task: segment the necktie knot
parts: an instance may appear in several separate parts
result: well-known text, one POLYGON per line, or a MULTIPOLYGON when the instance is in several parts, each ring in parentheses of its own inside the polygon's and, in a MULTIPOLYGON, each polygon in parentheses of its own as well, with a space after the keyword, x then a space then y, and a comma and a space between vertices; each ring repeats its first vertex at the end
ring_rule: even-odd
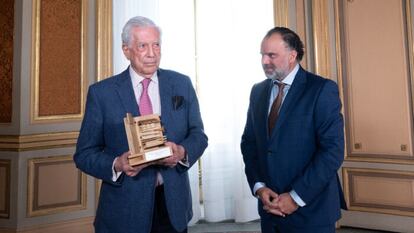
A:
POLYGON ((275 82, 275 83, 279 88, 279 92, 282 91, 283 93, 283 90, 286 84, 281 82, 275 82))
POLYGON ((141 81, 143 88, 143 89, 147 89, 151 80, 152 79, 146 78, 145 78, 141 81))
POLYGON ((144 78, 141 82, 143 87, 140 99, 139 106, 140 113, 141 115, 145 115, 152 114, 153 112, 152 106, 150 98, 148 94, 148 87, 151 80, 152 79, 146 78, 144 78))

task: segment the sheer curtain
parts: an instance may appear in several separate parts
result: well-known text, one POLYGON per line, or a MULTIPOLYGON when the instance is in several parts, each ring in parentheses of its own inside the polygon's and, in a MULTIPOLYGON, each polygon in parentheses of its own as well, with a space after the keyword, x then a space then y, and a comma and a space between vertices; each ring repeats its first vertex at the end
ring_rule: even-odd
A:
POLYGON ((207 1, 197 1, 197 54, 199 58, 198 67, 201 106, 203 111, 203 119, 209 138, 209 146, 202 159, 202 183, 204 210, 204 216, 207 221, 218 221, 230 219, 241 222, 253 220, 258 218, 256 200, 252 196, 245 177, 240 147, 240 138, 244 127, 250 90, 253 84, 264 79, 264 75, 260 63, 260 42, 264 35, 273 25, 273 1, 269 0, 256 1, 246 0, 211 0, 207 1))
POLYGON ((189 75, 197 86, 201 110, 206 132, 209 138, 209 145, 201 160, 202 194, 199 193, 198 164, 194 165, 190 171, 190 182, 192 191, 194 216, 192 222, 197 222, 201 218, 213 222, 225 220, 234 220, 238 222, 250 221, 258 218, 256 200, 252 196, 244 174, 244 167, 239 147, 241 134, 244 126, 250 89, 253 84, 264 79, 264 75, 260 64, 260 42, 264 35, 273 25, 273 0, 254 1, 248 0, 183 0, 179 1, 163 0, 113 0, 114 12, 114 72, 118 73, 124 70, 128 64, 122 53, 120 36, 122 27, 129 18, 138 15, 146 16, 154 20, 162 29, 162 56, 161 67, 174 70, 189 75))

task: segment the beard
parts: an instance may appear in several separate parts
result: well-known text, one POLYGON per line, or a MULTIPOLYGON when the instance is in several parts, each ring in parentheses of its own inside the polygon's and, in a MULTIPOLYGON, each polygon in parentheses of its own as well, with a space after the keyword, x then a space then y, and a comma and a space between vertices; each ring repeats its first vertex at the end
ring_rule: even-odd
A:
POLYGON ((281 81, 282 80, 287 76, 287 74, 286 70, 276 68, 274 65, 268 64, 264 64, 263 67, 266 77, 273 80, 277 80, 281 81))

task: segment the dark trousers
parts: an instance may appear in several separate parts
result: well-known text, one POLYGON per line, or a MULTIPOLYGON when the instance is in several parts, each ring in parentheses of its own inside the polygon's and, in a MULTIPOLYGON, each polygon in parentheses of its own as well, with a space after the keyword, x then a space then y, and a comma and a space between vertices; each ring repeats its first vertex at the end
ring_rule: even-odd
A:
POLYGON ((270 221, 265 221, 261 220, 261 225, 262 233, 335 233, 335 224, 332 224, 320 226, 301 227, 297 227, 288 225, 282 225, 276 224, 270 221))
POLYGON ((161 186, 156 187, 155 194, 155 199, 153 217, 151 233, 187 233, 187 229, 181 232, 176 231, 172 225, 169 218, 165 201, 164 189, 164 185, 159 185, 161 186))

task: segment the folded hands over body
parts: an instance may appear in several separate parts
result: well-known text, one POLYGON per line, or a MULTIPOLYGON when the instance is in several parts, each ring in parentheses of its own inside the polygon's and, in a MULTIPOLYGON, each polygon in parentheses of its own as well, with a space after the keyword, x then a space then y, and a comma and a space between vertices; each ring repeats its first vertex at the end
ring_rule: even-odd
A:
POLYGON ((280 216, 284 217, 287 215, 291 214, 297 210, 298 209, 298 205, 296 203, 292 198, 289 193, 285 193, 279 194, 273 191, 269 188, 268 187, 264 187, 259 189, 258 189, 256 193, 263 204, 263 209, 269 213, 280 216))

